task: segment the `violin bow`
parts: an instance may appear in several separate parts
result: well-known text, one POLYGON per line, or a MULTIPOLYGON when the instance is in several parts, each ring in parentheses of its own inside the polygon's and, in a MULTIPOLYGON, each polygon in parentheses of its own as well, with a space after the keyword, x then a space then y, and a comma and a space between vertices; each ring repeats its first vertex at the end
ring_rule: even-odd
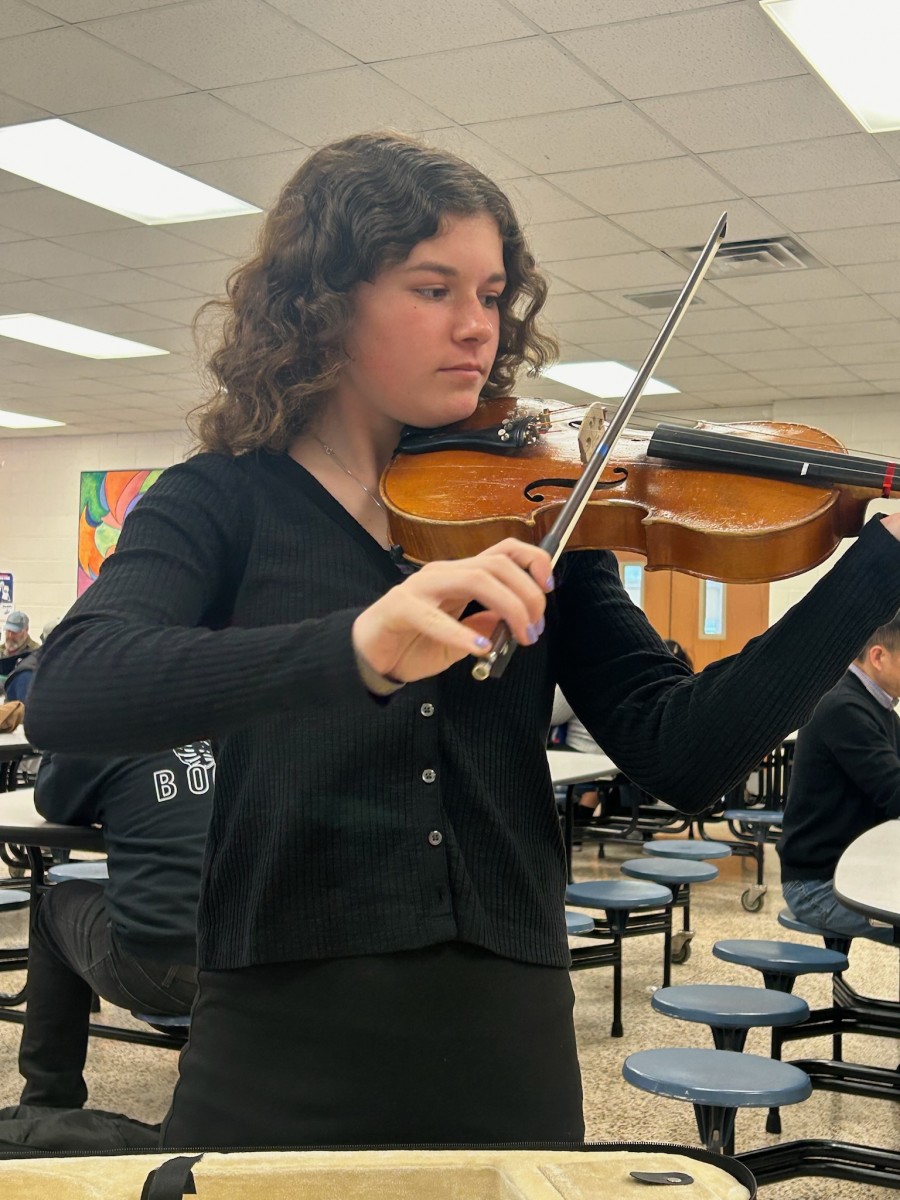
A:
MULTIPOLYGON (((540 543, 540 547, 548 552, 554 565, 565 549, 569 539, 621 434, 638 403, 652 373, 668 346, 682 317, 693 299, 725 235, 727 226, 727 212, 722 212, 691 272, 617 411, 584 467, 572 491, 560 510, 552 526, 540 543)), ((476 680, 502 677, 517 644, 506 624, 500 621, 494 631, 488 653, 476 660, 471 673, 476 680)))

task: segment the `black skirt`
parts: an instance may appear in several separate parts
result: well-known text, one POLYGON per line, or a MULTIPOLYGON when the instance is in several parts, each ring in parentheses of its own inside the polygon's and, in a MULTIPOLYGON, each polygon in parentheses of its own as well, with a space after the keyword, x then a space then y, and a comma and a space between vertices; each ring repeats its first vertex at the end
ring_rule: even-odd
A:
POLYGON ((473 946, 455 943, 398 953, 262 966, 229 971, 201 971, 188 1044, 181 1057, 180 1076, 162 1135, 164 1148, 392 1145, 579 1141, 583 1139, 582 1095, 573 1024, 573 994, 568 970, 510 961, 473 946))

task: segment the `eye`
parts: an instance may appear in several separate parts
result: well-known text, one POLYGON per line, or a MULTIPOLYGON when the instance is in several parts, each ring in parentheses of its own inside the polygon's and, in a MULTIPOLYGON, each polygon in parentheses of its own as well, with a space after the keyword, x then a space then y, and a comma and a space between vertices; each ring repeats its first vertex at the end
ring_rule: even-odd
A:
POLYGON ((496 308, 499 304, 501 298, 501 294, 489 294, 482 297, 485 307, 492 308, 496 308))
POLYGON ((440 299, 447 294, 447 288, 441 285, 434 286, 415 289, 418 294, 426 298, 435 300, 440 299))

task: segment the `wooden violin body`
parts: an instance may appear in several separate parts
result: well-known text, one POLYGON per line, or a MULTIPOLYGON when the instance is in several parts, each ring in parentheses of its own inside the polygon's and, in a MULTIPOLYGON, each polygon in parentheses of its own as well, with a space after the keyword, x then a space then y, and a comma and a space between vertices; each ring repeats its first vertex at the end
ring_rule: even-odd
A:
MULTIPOLYGON (((868 502, 882 494, 881 486, 816 485, 681 464, 648 457, 648 432, 623 432, 567 547, 634 551, 647 557, 647 569, 669 569, 728 582, 755 583, 787 578, 826 560, 843 538, 857 534, 864 520, 868 502)), ((472 556, 509 535, 536 544, 545 535, 583 467, 578 442, 579 410, 561 402, 539 401, 554 423, 531 444, 500 455, 479 449, 437 449, 424 453, 404 453, 402 446, 381 480, 381 494, 389 511, 391 535, 409 558, 421 562, 472 556)), ((846 453, 838 441, 821 430, 788 423, 752 422, 728 427, 753 443, 795 446, 798 453, 822 451, 836 458, 846 453)), ((450 428, 454 431, 485 430, 509 420, 518 408, 516 398, 484 401, 470 419, 450 428)))

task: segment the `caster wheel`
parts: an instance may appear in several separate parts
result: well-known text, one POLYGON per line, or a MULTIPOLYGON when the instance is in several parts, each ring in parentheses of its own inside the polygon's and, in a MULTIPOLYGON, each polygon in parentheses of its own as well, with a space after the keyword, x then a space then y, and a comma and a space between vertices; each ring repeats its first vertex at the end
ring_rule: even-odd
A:
POLYGON ((741 903, 743 908, 748 912, 758 912, 762 908, 765 895, 765 890, 759 892, 754 886, 744 891, 741 896, 741 903))
POLYGON ((691 955, 691 943, 688 941, 677 951, 673 948, 670 960, 673 964, 680 965, 686 963, 689 959, 691 955))

